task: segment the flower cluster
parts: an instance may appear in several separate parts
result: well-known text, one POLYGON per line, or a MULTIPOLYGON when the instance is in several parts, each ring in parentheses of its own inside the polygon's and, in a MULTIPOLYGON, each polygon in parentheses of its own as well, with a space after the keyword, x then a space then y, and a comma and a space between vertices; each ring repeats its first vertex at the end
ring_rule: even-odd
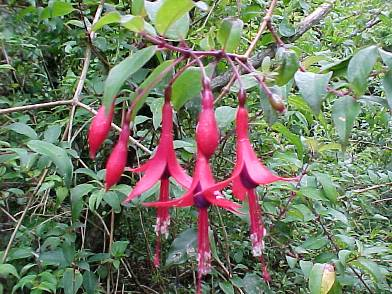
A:
MULTIPOLYGON (((160 263, 161 241, 161 236, 168 237, 170 218, 169 209, 173 207, 185 207, 192 206, 198 211, 198 247, 197 251, 198 269, 198 282, 197 293, 201 293, 201 284, 202 276, 208 274, 211 269, 211 254, 209 238, 209 226, 208 211, 212 204, 236 214, 240 214, 241 205, 225 198, 221 192, 226 186, 231 185, 234 196, 240 202, 247 201, 249 209, 250 229, 250 237, 253 255, 260 260, 264 279, 268 281, 270 277, 262 255, 264 248, 264 238, 266 234, 266 229, 262 220, 262 212, 256 191, 256 186, 265 185, 278 181, 297 181, 299 177, 289 178, 283 178, 270 171, 258 158, 250 142, 249 135, 248 112, 246 106, 246 93, 241 86, 238 95, 238 106, 236 114, 236 162, 231 176, 220 182, 215 181, 210 164, 210 160, 219 144, 220 136, 214 109, 214 98, 211 88, 209 78, 205 75, 203 65, 199 62, 202 73, 201 108, 199 115, 195 134, 197 149, 194 171, 191 177, 180 165, 175 154, 173 139, 173 109, 171 103, 171 90, 172 80, 167 87, 164 94, 165 98, 162 110, 162 127, 158 145, 154 154, 146 163, 136 168, 128 168, 127 171, 144 173, 124 202, 128 203, 160 182, 160 191, 157 201, 143 204, 148 207, 155 207, 157 211, 157 218, 155 227, 156 237, 156 243, 154 259, 154 265, 158 267, 160 263), (172 199, 170 195, 170 177, 187 191, 181 197, 172 199)), ((119 139, 107 160, 106 169, 105 188, 108 189, 118 182, 127 165, 127 145, 130 132, 130 116, 125 117, 119 139)), ((109 111, 105 111, 104 106, 100 108, 90 127, 88 138, 90 149, 90 155, 93 159, 96 153, 108 134, 113 115, 114 105, 109 111)))

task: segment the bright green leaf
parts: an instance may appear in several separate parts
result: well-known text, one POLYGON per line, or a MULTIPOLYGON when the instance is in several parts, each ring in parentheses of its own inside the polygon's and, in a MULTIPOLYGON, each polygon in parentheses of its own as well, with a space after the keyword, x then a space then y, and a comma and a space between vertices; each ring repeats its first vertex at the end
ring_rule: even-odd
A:
POLYGON ((63 16, 67 15, 75 10, 72 6, 72 4, 67 2, 59 1, 55 1, 57 2, 54 2, 51 8, 51 12, 52 17, 56 17, 63 16))
POLYGON ((320 184, 322 185, 323 189, 324 192, 326 196, 332 203, 336 203, 338 195, 338 194, 334 185, 329 175, 321 173, 315 173, 317 179, 320 184))
POLYGON ((173 84, 172 89, 172 102, 175 109, 178 110, 190 99, 200 95, 201 87, 201 73, 199 68, 195 67, 190 67, 184 71, 176 80, 173 84))
POLYGON ((117 11, 111 11, 99 19, 99 21, 92 26, 92 31, 96 31, 103 27, 103 26, 114 23, 119 23, 121 19, 121 14, 117 11))
POLYGON ((108 110, 113 101, 124 82, 133 74, 141 68, 145 64, 150 60, 155 53, 157 48, 156 46, 152 46, 145 48, 138 51, 125 59, 111 69, 105 83, 103 103, 108 110))
POLYGON ((193 1, 189 0, 164 0, 158 11, 156 15, 155 23, 157 31, 161 34, 164 35, 173 24, 178 20, 183 17, 186 13, 192 9, 194 5, 193 1))

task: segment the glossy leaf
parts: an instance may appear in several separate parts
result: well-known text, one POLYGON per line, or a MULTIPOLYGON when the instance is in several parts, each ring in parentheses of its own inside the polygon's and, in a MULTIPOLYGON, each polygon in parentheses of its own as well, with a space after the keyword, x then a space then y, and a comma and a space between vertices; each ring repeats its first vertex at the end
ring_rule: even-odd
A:
POLYGON ((322 185, 323 189, 324 192, 326 196, 332 203, 336 203, 338 195, 337 191, 332 181, 328 175, 327 174, 317 173, 315 174, 318 181, 322 185))
POLYGON ((360 106, 358 102, 353 98, 349 96, 344 96, 335 101, 332 108, 332 116, 335 127, 341 143, 344 147, 347 143, 356 118, 360 112, 360 106))
POLYGON ((217 38, 223 49, 227 52, 233 52, 236 50, 240 43, 243 25, 242 21, 238 19, 229 17, 231 18, 226 18, 223 20, 220 28, 217 35, 217 38))
POLYGON ((187 256, 191 253, 196 253, 197 239, 197 233, 194 228, 190 228, 178 235, 178 236, 173 242, 169 250, 168 255, 166 261, 166 265, 179 264, 183 263, 187 260, 187 256))
POLYGON ((391 71, 392 69, 392 52, 389 52, 384 50, 380 48, 378 49, 382 60, 384 64, 388 66, 391 71))
POLYGON ((7 278, 8 275, 12 275, 17 278, 19 279, 19 275, 16 269, 13 265, 9 264, 0 264, 0 276, 4 277, 2 278, 7 278))
POLYGON ((125 59, 111 69, 107 78, 105 82, 104 95, 103 102, 106 108, 109 109, 115 97, 125 81, 133 74, 137 71, 146 63, 150 60, 157 50, 157 46, 151 46, 140 50, 134 53, 130 56, 125 59))
POLYGON ((54 2, 51 8, 51 13, 52 17, 56 17, 68 15, 69 14, 75 10, 71 4, 67 2, 59 1, 55 1, 57 2, 54 2))
POLYGON ((201 73, 199 68, 195 67, 190 67, 184 71, 176 80, 173 84, 172 89, 172 102, 174 109, 178 110, 189 100, 199 95, 201 90, 201 73))
POLYGON ((310 273, 309 278, 309 288, 311 294, 327 294, 332 287, 335 281, 335 271, 333 266, 329 264, 325 264, 315 263, 310 273))
POLYGON ((369 75, 377 59, 378 55, 377 46, 370 46, 359 51, 352 57, 348 65, 347 74, 348 79, 357 97, 363 95, 367 88, 368 80, 369 75))
POLYGON ((329 81, 332 76, 332 71, 327 74, 318 74, 310 72, 304 72, 298 71, 295 75, 295 81, 303 98, 309 105, 313 111, 317 115, 320 111, 321 105, 324 98, 327 92, 327 88, 329 81))
POLYGON ((114 23, 119 23, 121 19, 121 14, 117 11, 113 11, 111 12, 110 12, 101 17, 98 22, 95 23, 92 27, 92 31, 96 31, 103 27, 103 26, 114 23))
POLYGON ((57 146, 51 143, 43 141, 36 140, 32 140, 27 143, 27 145, 30 149, 40 154, 48 157, 56 166, 58 173, 63 176, 65 184, 69 186, 71 182, 73 171, 73 167, 72 162, 67 153, 64 149, 57 146))
POLYGON ((75 221, 78 219, 83 208, 83 197, 89 193, 95 188, 93 185, 89 184, 80 184, 73 188, 72 188, 70 193, 71 195, 71 204, 72 220, 75 221))

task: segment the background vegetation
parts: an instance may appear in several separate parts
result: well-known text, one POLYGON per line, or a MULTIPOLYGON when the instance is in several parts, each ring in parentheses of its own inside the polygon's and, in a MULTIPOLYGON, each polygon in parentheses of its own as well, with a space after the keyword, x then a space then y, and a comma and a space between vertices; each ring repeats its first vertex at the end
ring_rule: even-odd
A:
MULTIPOLYGON (((66 101, 49 107, 0 112, 0 258, 0 293, 102 293, 106 292, 153 293, 193 293, 195 286, 195 226, 196 214, 194 209, 174 209, 170 236, 163 243, 164 263, 156 270, 151 263, 154 239, 155 211, 141 206, 142 201, 155 199, 156 187, 128 206, 121 203, 139 177, 125 173, 119 185, 105 194, 103 187, 105 161, 117 136, 114 130, 95 161, 89 160, 86 134, 93 110, 100 106, 106 77, 111 67, 148 44, 140 36, 117 24, 104 25, 93 38, 87 31, 99 6, 98 1, 10 1, 0 5, 1 21, 0 109, 58 101, 66 101), (79 82, 88 51, 91 57, 84 85, 79 82), (70 102, 72 98, 82 103, 75 108, 70 102)), ((309 283, 309 274, 317 272, 317 264, 333 264, 337 279, 329 293, 387 293, 391 291, 391 242, 392 133, 391 129, 392 75, 388 71, 392 58, 387 51, 392 51, 392 10, 388 0, 333 1, 333 9, 308 31, 291 43, 302 20, 325 2, 317 0, 278 0, 273 19, 274 26, 308 71, 319 73, 334 72, 329 86, 339 91, 351 90, 353 82, 347 69, 350 58, 362 48, 371 48, 376 53, 357 58, 355 72, 360 72, 374 55, 377 60, 369 76, 365 73, 359 82, 364 91, 348 104, 335 102, 342 97, 328 92, 318 115, 314 113, 293 81, 274 89, 283 95, 288 110, 284 115, 276 116, 257 87, 248 80, 249 108, 251 115, 251 135, 253 146, 269 167, 283 175, 296 175, 306 167, 307 173, 300 186, 278 183, 259 189, 268 232, 265 253, 272 279, 269 285, 262 281, 260 267, 251 254, 247 220, 214 208, 211 214, 211 225, 214 229, 213 242, 213 270, 203 284, 207 293, 317 293, 309 283)), ((233 16, 244 20, 244 29, 238 53, 245 52, 257 31, 270 1, 220 0, 207 2, 209 10, 191 10, 189 31, 186 41, 194 48, 219 47, 216 36, 223 18, 233 16)), ((182 107, 177 110, 176 148, 185 168, 191 173, 194 161, 195 144, 193 139, 199 97, 188 97, 199 76, 196 71, 179 88, 182 107)), ((222 179, 229 174, 235 160, 233 126, 236 103, 235 92, 230 92, 215 105, 223 139, 213 161, 216 179, 222 179)), ((164 82, 152 90, 138 114, 134 128, 134 138, 149 150, 153 150, 158 137, 164 82)), ((118 110, 129 104, 135 90, 158 65, 170 58, 170 54, 157 54, 127 80, 119 95, 118 110)), ((103 15, 115 10, 123 14, 136 14, 140 1, 103 1, 103 15)), ((272 86, 282 67, 282 57, 264 58, 259 70, 269 77, 272 86)), ((150 157, 146 151, 133 145, 129 150, 129 166, 134 166, 150 157)), ((264 52, 273 41, 270 33, 265 33, 257 44, 256 52, 264 52)), ((225 62, 217 63, 215 75, 220 76, 229 70, 225 62)), ((176 198, 183 192, 174 185, 176 198)), ((120 124, 121 117, 116 115, 114 123, 120 124)), ((220 88, 216 79, 215 91, 220 88)))

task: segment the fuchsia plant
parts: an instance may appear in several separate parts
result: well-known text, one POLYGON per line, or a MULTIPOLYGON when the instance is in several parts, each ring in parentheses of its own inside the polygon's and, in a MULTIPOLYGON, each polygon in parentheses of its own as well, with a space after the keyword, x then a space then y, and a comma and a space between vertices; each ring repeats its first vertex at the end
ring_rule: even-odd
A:
MULTIPOLYGON (((240 205, 224 198, 221 190, 231 184, 235 198, 241 201, 247 201, 249 206, 250 234, 253 255, 259 258, 262 268, 263 278, 267 281, 271 280, 262 255, 264 248, 264 239, 266 232, 262 219, 262 212, 256 192, 256 186, 265 185, 278 181, 297 181, 299 177, 289 178, 284 178, 274 174, 258 159, 249 139, 248 113, 246 107, 246 94, 241 82, 239 73, 234 61, 247 72, 255 72, 255 77, 266 94, 273 108, 280 112, 284 111, 284 105, 281 98, 272 93, 268 87, 251 66, 234 56, 221 51, 206 52, 206 56, 210 55, 218 59, 225 58, 232 67, 239 83, 238 104, 236 119, 236 161, 231 177, 216 184, 209 162, 219 144, 220 137, 214 109, 214 98, 211 88, 210 81, 206 74, 200 58, 204 57, 201 51, 196 52, 186 48, 169 45, 163 38, 151 36, 147 39, 160 45, 176 49, 184 55, 173 62, 173 67, 186 59, 191 59, 172 79, 165 90, 165 98, 162 110, 162 127, 159 143, 153 156, 144 164, 136 168, 128 168, 127 171, 144 173, 124 202, 128 203, 160 182, 160 189, 159 196, 156 202, 143 203, 148 207, 154 207, 158 210, 155 231, 157 235, 154 258, 154 264, 157 268, 160 264, 161 242, 162 235, 168 237, 170 221, 169 208, 174 207, 182 207, 193 206, 198 210, 198 248, 197 252, 198 268, 198 274, 197 293, 201 293, 201 285, 202 277, 210 272, 211 266, 211 254, 209 238, 209 227, 208 210, 211 205, 218 206, 236 214, 240 213, 240 205), (199 65, 202 75, 201 106, 195 134, 197 149, 194 171, 192 177, 188 176, 177 160, 173 143, 173 109, 171 103, 171 97, 172 85, 185 69, 196 61, 199 65), (170 198, 170 176, 187 191, 181 197, 174 199, 170 198)), ((142 90, 132 103, 125 117, 119 139, 107 161, 106 168, 105 188, 107 190, 118 182, 126 166, 130 122, 135 106, 147 90, 142 90)), ((91 125, 89 131, 90 156, 94 157, 99 147, 106 138, 113 115, 113 105, 107 116, 102 105, 91 125)))

